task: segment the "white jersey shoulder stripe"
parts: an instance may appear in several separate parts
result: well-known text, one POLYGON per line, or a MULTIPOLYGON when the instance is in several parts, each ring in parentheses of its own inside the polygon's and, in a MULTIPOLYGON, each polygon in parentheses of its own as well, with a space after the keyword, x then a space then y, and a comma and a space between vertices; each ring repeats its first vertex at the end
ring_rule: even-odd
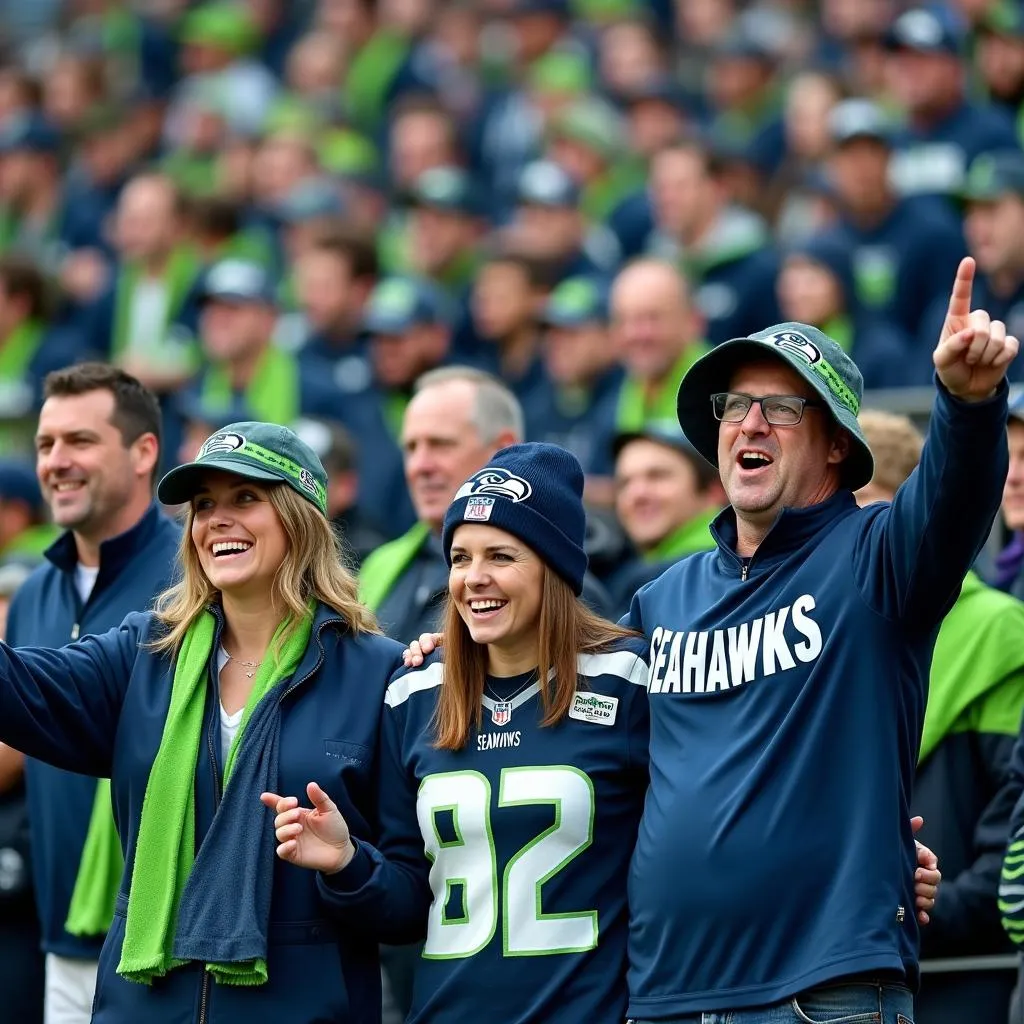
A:
POLYGON ((441 662, 435 662, 421 669, 409 672, 393 682, 388 686, 385 696, 385 705, 391 707, 396 707, 408 700, 411 694, 440 686, 443 680, 443 666, 441 662))
POLYGON ((577 657, 578 673, 586 678, 593 678, 603 675, 613 675, 646 689, 648 681, 648 666, 640 656, 630 651, 618 651, 596 654, 582 654, 577 657))

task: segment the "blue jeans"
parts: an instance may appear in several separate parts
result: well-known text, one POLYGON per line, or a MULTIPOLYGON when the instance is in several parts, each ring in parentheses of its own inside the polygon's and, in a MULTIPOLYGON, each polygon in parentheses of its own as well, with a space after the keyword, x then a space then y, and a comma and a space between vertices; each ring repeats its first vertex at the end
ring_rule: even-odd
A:
POLYGON ((809 990, 781 1003, 770 1006, 727 1011, 699 1013, 657 1021, 635 1020, 631 1024, 914 1024, 912 995, 907 987, 896 984, 879 984, 865 981, 829 984, 809 990))

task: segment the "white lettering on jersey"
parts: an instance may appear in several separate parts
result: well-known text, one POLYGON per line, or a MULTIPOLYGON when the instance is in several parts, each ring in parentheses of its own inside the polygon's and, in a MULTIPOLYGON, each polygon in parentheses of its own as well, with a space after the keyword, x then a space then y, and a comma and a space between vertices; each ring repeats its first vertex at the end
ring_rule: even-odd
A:
POLYGON ((809 664, 818 658, 824 646, 821 627, 810 614, 816 606, 813 596, 804 593, 789 605, 769 612, 753 621, 710 631, 677 631, 658 626, 652 631, 648 683, 649 693, 713 693, 738 687, 760 676, 766 677, 795 668, 798 662, 809 664), (795 632, 801 639, 791 638, 795 632))
POLYGON ((479 734, 477 738, 478 750, 482 752, 497 749, 519 747, 521 740, 521 732, 517 730, 512 732, 490 733, 479 734))

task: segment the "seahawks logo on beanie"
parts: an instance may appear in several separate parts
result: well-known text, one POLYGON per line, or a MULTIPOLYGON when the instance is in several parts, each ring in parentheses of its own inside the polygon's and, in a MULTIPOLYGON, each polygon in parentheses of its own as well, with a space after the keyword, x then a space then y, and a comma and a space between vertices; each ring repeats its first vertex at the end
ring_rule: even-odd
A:
POLYGON ((196 457, 196 462, 214 454, 221 454, 231 452, 243 447, 246 443, 246 438, 237 433, 229 432, 221 432, 213 435, 204 442, 196 457))
POLYGON ((453 500, 457 500, 464 497, 483 495, 491 495, 503 497, 517 503, 526 500, 532 493, 532 485, 526 480, 499 467, 488 467, 475 474, 460 487, 453 500))

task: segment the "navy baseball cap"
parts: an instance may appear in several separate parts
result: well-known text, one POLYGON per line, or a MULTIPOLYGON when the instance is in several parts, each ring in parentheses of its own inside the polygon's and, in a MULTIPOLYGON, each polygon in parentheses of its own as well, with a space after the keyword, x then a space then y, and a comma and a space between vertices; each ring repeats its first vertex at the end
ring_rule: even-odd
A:
POLYGON ((1008 408, 1008 419, 1024 423, 1024 388, 1014 395, 1012 393, 1008 408))
POLYGON ((960 56, 964 39, 964 33, 947 12, 939 8, 919 7, 905 11, 895 19, 888 29, 884 41, 888 49, 953 55, 960 56))
POLYGON ((445 320, 441 297, 429 283, 416 278, 396 276, 384 279, 377 284, 370 296, 364 318, 364 327, 369 333, 392 335, 400 334, 417 325, 441 323, 445 320))
POLYGON ((993 202, 1007 195, 1013 194, 1024 197, 1024 153, 1016 150, 1006 150, 979 154, 971 163, 960 192, 960 199, 965 202, 993 202))
POLYGON ((0 127, 0 153, 9 153, 23 151, 44 154, 58 152, 60 145, 60 137, 58 132, 47 120, 36 114, 14 116, 0 127))
POLYGON ((521 173, 517 183, 517 200, 519 204, 560 208, 577 206, 580 196, 580 190, 569 174, 556 162, 545 160, 539 160, 528 164, 521 173))
POLYGON ((291 225, 301 224, 318 218, 345 214, 345 205, 336 187, 329 181, 319 177, 302 181, 292 188, 278 205, 277 212, 282 221, 291 225))
POLYGON ((479 215, 482 211, 482 204, 476 188, 469 174, 461 168, 453 166, 439 166, 425 171, 418 176, 408 191, 407 200, 410 205, 426 207, 469 216, 479 215))
POLYGON ((891 120, 878 104, 862 98, 855 98, 840 102, 833 107, 828 119, 828 128, 831 139, 838 146, 860 139, 868 139, 887 145, 892 143, 894 127, 891 120))
POLYGON ((327 474, 316 453, 291 430, 278 424, 253 421, 231 423, 207 439, 200 449, 194 461, 173 469, 162 478, 158 486, 158 499, 166 505, 178 505, 190 502, 202 486, 207 473, 212 469, 231 473, 244 478, 267 483, 284 483, 326 515, 327 505, 327 474))
POLYGON ((595 323, 604 324, 608 322, 608 294, 604 283, 593 277, 581 275, 569 278, 560 283, 551 293, 541 315, 542 322, 558 327, 576 327, 595 323))
POLYGON ((273 283, 267 271, 259 264, 239 259, 225 259, 215 264, 206 272, 201 289, 201 300, 205 302, 213 300, 239 304, 248 303, 275 304, 276 300, 273 283))
POLYGON ((38 480, 34 468, 28 463, 12 459, 2 459, 0 463, 0 500, 21 501, 35 509, 41 508, 42 500, 38 480))
POLYGON ((648 440, 680 452, 705 467, 717 472, 697 450, 682 432, 677 422, 653 421, 636 430, 624 431, 616 434, 612 443, 612 451, 615 458, 629 444, 637 440, 648 440))

